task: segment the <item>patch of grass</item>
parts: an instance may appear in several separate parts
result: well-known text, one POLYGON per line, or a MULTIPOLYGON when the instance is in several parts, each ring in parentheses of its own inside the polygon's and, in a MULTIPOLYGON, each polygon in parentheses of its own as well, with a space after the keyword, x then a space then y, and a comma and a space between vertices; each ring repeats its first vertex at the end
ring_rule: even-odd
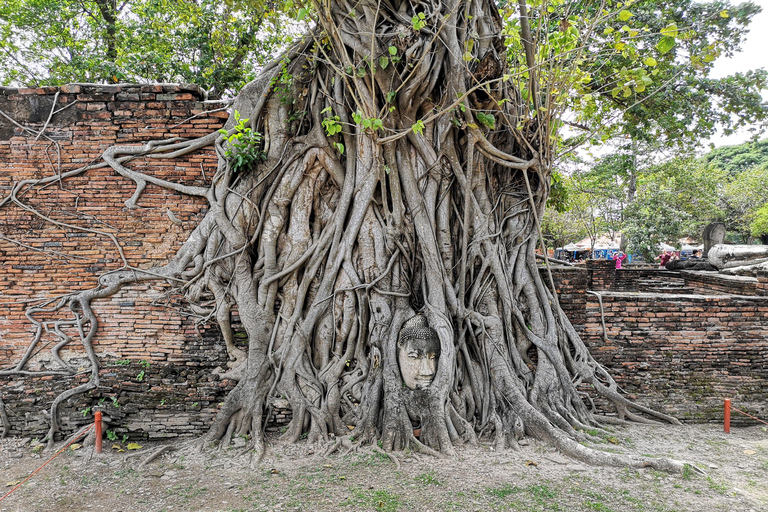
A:
POLYGON ((195 482, 185 485, 179 485, 173 486, 167 490, 169 495, 178 495, 185 502, 192 500, 198 496, 207 492, 207 488, 200 486, 195 482))
POLYGON ((598 512, 616 512, 612 509, 600 502, 591 502, 589 501, 585 503, 589 510, 594 510, 598 512))
POLYGON ((558 491, 550 488, 546 485, 542 484, 537 484, 535 485, 528 486, 525 490, 529 493, 536 498, 540 500, 550 500, 556 498, 558 495, 558 491))
POLYGON ((714 491, 725 496, 729 490, 729 486, 720 482, 716 482, 711 476, 707 477, 708 483, 709 488, 714 491))
POLYGON ((516 486, 512 486, 508 484, 502 486, 497 488, 490 488, 486 490, 487 493, 499 498, 505 498, 510 495, 515 494, 521 493, 522 489, 516 486))
POLYGON ((375 490, 356 488, 352 490, 353 496, 341 503, 342 506, 351 506, 358 510, 362 508, 379 512, 397 512, 403 504, 399 494, 383 489, 375 490))
POLYGON ((416 476, 415 479, 416 481, 426 485, 434 485, 438 486, 441 485, 440 481, 436 477, 436 473, 433 469, 429 471, 416 476))
POLYGON ((694 474, 693 467, 689 464, 684 464, 683 471, 681 476, 683 480, 691 480, 694 474))

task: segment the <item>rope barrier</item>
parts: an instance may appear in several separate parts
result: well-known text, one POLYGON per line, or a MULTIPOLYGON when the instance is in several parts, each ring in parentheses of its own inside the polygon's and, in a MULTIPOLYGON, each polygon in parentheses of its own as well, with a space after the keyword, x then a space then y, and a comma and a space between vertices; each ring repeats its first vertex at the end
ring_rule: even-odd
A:
POLYGON ((762 420, 749 414, 734 407, 731 409, 742 414, 748 417, 766 425, 768 425, 768 422, 762 420))
POLYGON ((764 421, 741 410, 731 406, 731 399, 724 399, 724 429, 725 433, 730 433, 730 429, 731 409, 741 414, 757 421, 766 425, 768 425, 768 422, 764 421))
POLYGON ((83 437, 89 431, 93 428, 95 424, 92 424, 84 430, 70 441, 67 445, 62 448, 47 461, 41 466, 32 473, 29 476, 0 498, 0 502, 11 494, 20 487, 41 470, 76 441, 83 437))

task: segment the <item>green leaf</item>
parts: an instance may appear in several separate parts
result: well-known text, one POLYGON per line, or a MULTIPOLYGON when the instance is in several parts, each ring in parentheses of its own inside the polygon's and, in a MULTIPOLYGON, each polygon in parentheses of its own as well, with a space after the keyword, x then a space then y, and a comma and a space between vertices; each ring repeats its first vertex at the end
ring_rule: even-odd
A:
POLYGON ((341 143, 335 142, 337 143, 333 143, 333 146, 342 154, 344 154, 345 146, 341 143))
POLYGON ((415 124, 412 125, 412 129, 415 133, 419 135, 423 135, 424 125, 422 120, 418 120, 415 124))
POLYGON ((364 129, 369 129, 372 127, 372 123, 371 119, 363 119, 362 121, 362 125, 364 129))
POLYGON ((398 52, 398 51, 397 47, 393 46, 389 46, 388 49, 389 54, 393 56, 395 56, 398 52))
POLYGON ((473 59, 472 54, 468 51, 463 54, 463 60, 467 62, 471 61, 473 59))
POLYGON ((359 111, 356 112, 352 114, 353 119, 356 124, 360 124, 360 123, 362 119, 362 113, 359 111))
POLYGON ((391 91, 386 94, 386 99, 387 103, 391 103, 393 102, 395 98, 397 93, 395 91, 391 91))
POLYGON ((643 61, 645 65, 650 67, 654 67, 657 65, 657 61, 652 57, 648 57, 643 61))
POLYGON ((300 8, 298 12, 297 19, 298 21, 302 21, 307 15, 309 11, 309 9, 307 8, 300 8))
POLYGON ((665 54, 669 52, 675 45, 675 38, 673 37, 666 36, 661 38, 661 40, 657 43, 655 47, 660 53, 665 54))
POLYGON ((626 10, 621 10, 618 16, 618 17, 620 21, 624 22, 630 19, 633 15, 630 11, 626 10))
POLYGON ((675 23, 671 23, 660 31, 662 35, 667 37, 676 38, 678 35, 678 28, 676 24, 675 23))
POLYGON ((379 62, 381 69, 385 69, 388 67, 389 63, 390 62, 388 57, 384 56, 381 56, 379 60, 379 62))
POLYGON ((603 32, 606 35, 608 35, 614 32, 614 28, 610 27, 606 27, 603 32))
POLYGON ((478 121, 489 128, 494 129, 495 127, 495 116, 491 114, 486 114, 482 112, 477 112, 476 115, 478 121))

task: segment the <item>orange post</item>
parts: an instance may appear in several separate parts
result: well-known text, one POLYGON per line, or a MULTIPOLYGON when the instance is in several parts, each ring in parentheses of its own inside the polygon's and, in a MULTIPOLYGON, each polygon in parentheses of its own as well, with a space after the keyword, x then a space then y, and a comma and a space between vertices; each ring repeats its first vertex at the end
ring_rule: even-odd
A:
POLYGON ((724 399, 724 429, 725 433, 730 433, 730 421, 731 403, 731 399, 724 399))
POLYGON ((96 453, 102 453, 102 411, 95 411, 95 449, 96 453))

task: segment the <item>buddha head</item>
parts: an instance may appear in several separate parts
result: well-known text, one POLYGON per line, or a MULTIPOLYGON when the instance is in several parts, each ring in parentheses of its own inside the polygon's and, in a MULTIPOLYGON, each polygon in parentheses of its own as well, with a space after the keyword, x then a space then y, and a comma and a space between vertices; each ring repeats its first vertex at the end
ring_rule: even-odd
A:
POLYGON ((411 389, 424 389, 430 385, 436 373, 438 360, 440 353, 440 343, 436 332, 429 327, 427 320, 424 316, 419 314, 406 321, 400 331, 398 341, 398 361, 404 384, 411 389))

